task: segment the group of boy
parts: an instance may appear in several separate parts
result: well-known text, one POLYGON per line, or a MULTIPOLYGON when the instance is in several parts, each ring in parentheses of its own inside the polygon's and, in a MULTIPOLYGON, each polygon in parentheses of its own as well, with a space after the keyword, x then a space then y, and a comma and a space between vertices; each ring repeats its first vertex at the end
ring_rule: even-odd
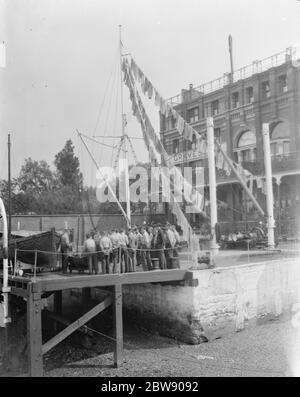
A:
POLYGON ((129 228, 127 232, 123 229, 114 229, 110 231, 93 231, 87 234, 84 244, 83 251, 87 255, 88 261, 89 273, 104 274, 134 272, 142 268, 144 272, 153 269, 153 259, 156 259, 160 269, 166 269, 172 267, 172 260, 178 256, 177 249, 181 242, 180 234, 174 225, 168 223, 165 225, 157 224, 145 225, 138 227, 136 226, 129 228))

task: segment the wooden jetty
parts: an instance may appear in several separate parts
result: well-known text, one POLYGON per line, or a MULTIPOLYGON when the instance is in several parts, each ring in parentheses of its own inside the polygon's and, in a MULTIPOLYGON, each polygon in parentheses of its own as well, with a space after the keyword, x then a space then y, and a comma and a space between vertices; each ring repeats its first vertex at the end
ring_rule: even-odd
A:
MULTIPOLYGON (((191 283, 193 279, 193 273, 187 270, 176 269, 160 270, 143 272, 112 274, 93 275, 81 274, 66 274, 50 272, 38 274, 34 277, 22 276, 9 276, 9 282, 10 294, 25 298, 27 307, 27 344, 28 354, 29 376, 35 377, 39 377, 43 376, 43 356, 55 346, 66 338, 75 331, 78 330, 86 323, 109 306, 113 305, 114 357, 114 364, 116 367, 121 365, 123 361, 123 328, 122 305, 122 287, 125 285, 151 283, 191 283), (109 290, 109 295, 102 302, 97 304, 91 309, 86 309, 86 313, 71 323, 65 322, 66 327, 52 338, 44 343, 42 339, 42 311, 44 308, 44 299, 50 294, 54 293, 54 311, 49 313, 59 321, 62 308, 62 290, 95 288, 96 287, 104 287, 109 290)), ((0 274, 0 289, 3 282, 2 274, 0 274)))

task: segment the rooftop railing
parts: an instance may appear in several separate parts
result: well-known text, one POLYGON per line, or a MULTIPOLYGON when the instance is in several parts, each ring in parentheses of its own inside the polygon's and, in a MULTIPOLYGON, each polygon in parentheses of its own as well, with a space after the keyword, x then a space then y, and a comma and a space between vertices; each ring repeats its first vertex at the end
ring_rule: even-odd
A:
POLYGON ((183 93, 177 95, 168 99, 168 101, 173 107, 189 100, 195 99, 197 97, 205 95, 223 88, 227 85, 250 77, 258 73, 261 73, 271 68, 277 67, 288 62, 300 60, 300 46, 288 47, 285 51, 283 51, 261 60, 255 60, 250 64, 235 71, 232 73, 226 73, 221 77, 188 90, 183 90, 183 93))

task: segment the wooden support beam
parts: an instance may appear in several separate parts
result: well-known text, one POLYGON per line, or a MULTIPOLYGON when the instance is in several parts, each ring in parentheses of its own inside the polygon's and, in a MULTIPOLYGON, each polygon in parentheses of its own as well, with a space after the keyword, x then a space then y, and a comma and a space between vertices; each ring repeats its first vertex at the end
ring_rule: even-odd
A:
POLYGON ((113 287, 113 301, 114 299, 113 308, 114 332, 115 345, 114 346, 114 366, 119 367, 123 362, 123 328, 122 305, 122 284, 118 284, 113 287))
POLYGON ((43 376, 43 369, 42 346, 42 334, 41 311, 42 301, 40 292, 32 293, 32 283, 28 284, 27 309, 27 330, 28 352, 28 356, 29 372, 31 377, 39 377, 43 376))
POLYGON ((66 338, 75 331, 82 326, 92 318, 108 307, 112 304, 112 298, 108 297, 102 302, 86 313, 74 322, 65 328, 65 329, 45 343, 42 347, 42 354, 45 354, 55 346, 66 338))
POLYGON ((12 285, 11 290, 11 294, 14 295, 19 296, 25 298, 27 298, 28 294, 28 291, 26 289, 14 287, 12 285))
POLYGON ((130 285, 131 284, 152 283, 168 281, 180 281, 190 279, 192 272, 182 269, 170 269, 166 270, 142 272, 131 273, 96 275, 72 275, 72 277, 66 276, 60 276, 55 279, 44 279, 38 280, 32 288, 40 288, 43 292, 75 288, 98 287, 112 286, 118 284, 130 285))
MULTIPOLYGON (((63 324, 63 325, 67 326, 71 324, 72 322, 72 321, 66 318, 61 315, 55 313, 46 309, 44 309, 43 313, 50 319, 57 323, 63 324)), ((76 331, 78 331, 88 335, 93 336, 95 332, 85 329, 83 325, 83 327, 77 329, 76 331)))

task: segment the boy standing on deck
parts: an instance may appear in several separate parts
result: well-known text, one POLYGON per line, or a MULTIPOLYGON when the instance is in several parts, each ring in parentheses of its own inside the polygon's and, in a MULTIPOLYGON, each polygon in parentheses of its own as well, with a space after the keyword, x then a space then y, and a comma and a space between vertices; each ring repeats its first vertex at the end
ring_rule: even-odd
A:
POLYGON ((86 239, 84 243, 84 252, 88 254, 88 262, 89 274, 92 274, 94 270, 96 275, 97 273, 98 275, 98 266, 96 252, 96 244, 94 239, 93 239, 91 234, 87 234, 86 237, 86 239))

